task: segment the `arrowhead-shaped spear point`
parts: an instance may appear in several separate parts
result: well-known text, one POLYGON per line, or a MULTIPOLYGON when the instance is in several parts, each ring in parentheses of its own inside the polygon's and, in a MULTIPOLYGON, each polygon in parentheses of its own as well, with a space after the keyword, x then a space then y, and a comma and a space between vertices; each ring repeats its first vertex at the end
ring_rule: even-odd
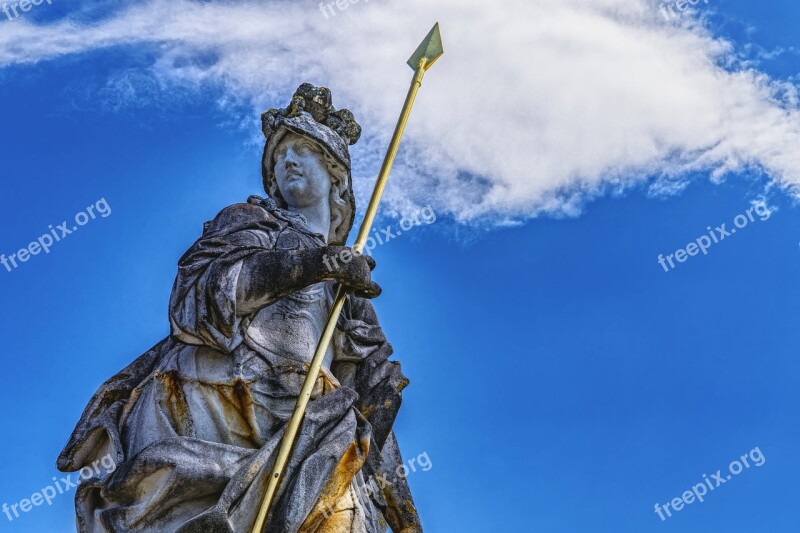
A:
POLYGON ((408 65, 415 71, 419 68, 420 62, 423 58, 427 59, 424 68, 427 71, 444 53, 439 25, 438 21, 408 61, 408 65))

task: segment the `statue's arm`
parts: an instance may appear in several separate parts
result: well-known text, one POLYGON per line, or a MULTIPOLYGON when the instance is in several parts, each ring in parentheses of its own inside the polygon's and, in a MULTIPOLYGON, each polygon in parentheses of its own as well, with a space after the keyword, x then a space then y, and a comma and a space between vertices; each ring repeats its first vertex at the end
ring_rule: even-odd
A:
POLYGON ((241 321, 250 314, 284 296, 316 282, 328 279, 336 280, 352 291, 367 297, 377 296, 381 289, 371 281, 372 260, 366 257, 352 257, 350 261, 325 262, 326 255, 334 257, 343 255, 343 247, 322 247, 315 249, 282 250, 274 248, 276 235, 283 229, 265 209, 249 203, 231 206, 225 209, 212 221, 205 225, 203 236, 182 256, 170 301, 170 319, 172 336, 185 343, 206 346, 229 353, 242 342, 241 321))
POLYGON ((326 280, 334 280, 344 284, 349 292, 353 292, 362 297, 375 297, 380 293, 380 289, 371 279, 371 270, 374 266, 374 261, 366 256, 355 257, 347 263, 340 261, 333 262, 330 258, 340 256, 344 248, 339 246, 327 246, 313 249, 285 250, 267 250, 254 253, 243 260, 237 284, 237 316, 246 316, 287 295, 313 284, 326 280))

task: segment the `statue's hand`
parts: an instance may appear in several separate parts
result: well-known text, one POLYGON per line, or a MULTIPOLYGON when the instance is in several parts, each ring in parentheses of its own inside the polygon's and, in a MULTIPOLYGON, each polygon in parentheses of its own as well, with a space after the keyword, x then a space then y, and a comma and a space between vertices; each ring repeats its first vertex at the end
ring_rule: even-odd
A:
POLYGON ((323 279, 333 279, 342 284, 347 291, 363 298, 374 298, 380 295, 382 291, 381 287, 371 279, 371 272, 376 266, 375 260, 369 256, 355 253, 352 249, 341 246, 328 246, 323 248, 323 279))

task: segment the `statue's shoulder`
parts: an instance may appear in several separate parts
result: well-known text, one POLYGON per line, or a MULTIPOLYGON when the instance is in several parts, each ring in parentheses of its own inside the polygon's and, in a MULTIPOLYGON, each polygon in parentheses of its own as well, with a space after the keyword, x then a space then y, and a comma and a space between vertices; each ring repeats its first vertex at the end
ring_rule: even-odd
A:
POLYGON ((263 198, 254 195, 249 197, 247 202, 233 204, 221 210, 213 220, 204 224, 204 235, 233 232, 248 228, 252 229, 256 226, 266 225, 273 229, 280 224, 277 214, 278 207, 275 201, 269 197, 263 198))

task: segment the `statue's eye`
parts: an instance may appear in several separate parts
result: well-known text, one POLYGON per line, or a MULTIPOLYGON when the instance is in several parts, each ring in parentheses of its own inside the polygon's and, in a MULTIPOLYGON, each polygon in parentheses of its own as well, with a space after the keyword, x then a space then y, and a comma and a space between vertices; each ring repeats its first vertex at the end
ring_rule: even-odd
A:
POLYGON ((306 141, 301 144, 298 149, 302 154, 307 155, 313 153, 321 153, 320 149, 313 143, 306 141))

